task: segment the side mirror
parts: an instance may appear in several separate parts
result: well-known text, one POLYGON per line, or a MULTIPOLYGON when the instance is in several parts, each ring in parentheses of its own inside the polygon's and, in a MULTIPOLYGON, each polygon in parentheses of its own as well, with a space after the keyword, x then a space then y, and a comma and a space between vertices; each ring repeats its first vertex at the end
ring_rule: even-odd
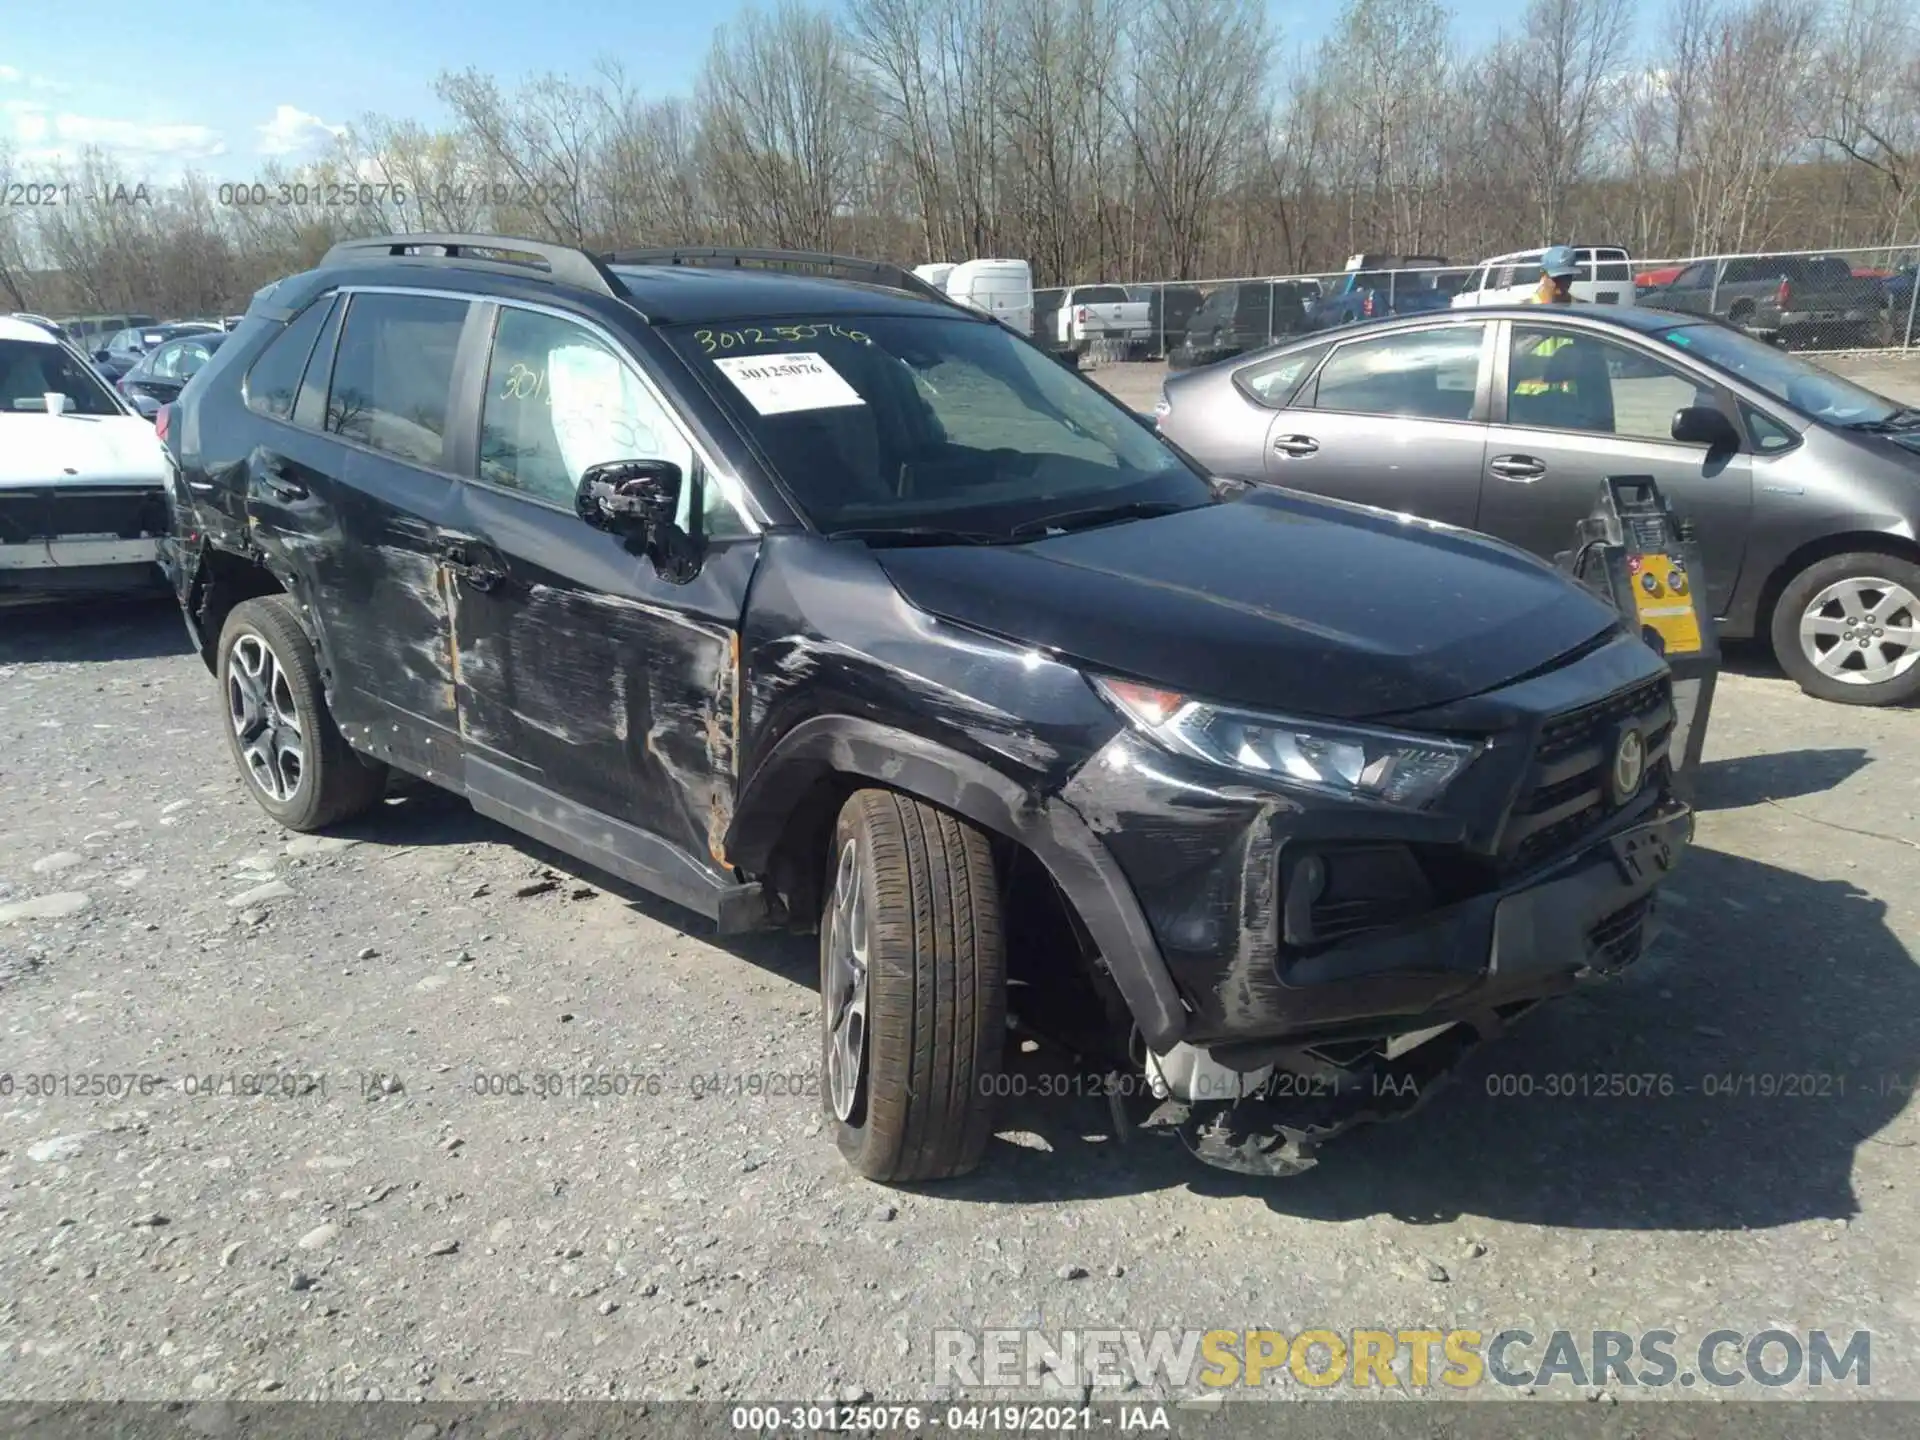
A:
POLYGON ((110 354, 109 350, 103 347, 92 351, 92 358, 97 362, 105 362, 110 359, 110 354))
POLYGON ((1718 409, 1701 406, 1689 406, 1676 411, 1671 422, 1671 438, 1684 443, 1706 444, 1712 450, 1738 448, 1739 436, 1731 421, 1718 409))
POLYGON ((576 511, 589 526, 620 536, 630 552, 647 556, 663 577, 683 584, 698 568, 693 541, 676 523, 684 478, 679 466, 666 460, 633 459, 591 465, 583 474, 576 494, 576 511))

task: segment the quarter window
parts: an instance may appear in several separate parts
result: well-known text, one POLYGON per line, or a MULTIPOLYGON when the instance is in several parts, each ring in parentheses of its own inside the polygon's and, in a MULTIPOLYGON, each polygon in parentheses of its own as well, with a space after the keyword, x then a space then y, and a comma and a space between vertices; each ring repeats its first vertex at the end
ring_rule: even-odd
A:
POLYGON ((323 299, 300 313, 266 347, 255 361, 247 377, 245 391, 248 408, 276 419, 286 420, 291 415, 296 395, 317 335, 330 308, 330 301, 323 299))
POLYGON ((465 301, 427 295, 368 293, 352 296, 343 326, 329 392, 324 428, 342 437, 416 465, 438 468, 444 464, 444 435, 454 361, 468 306, 465 301))
POLYGON ((1320 373, 1314 409, 1463 421, 1472 417, 1485 325, 1450 326, 1346 344, 1336 350, 1320 373))
POLYGON ((1325 346, 1304 351, 1285 354, 1249 367, 1237 373, 1234 378, 1236 385, 1258 403, 1277 409, 1285 407, 1325 352, 1325 346))
POLYGON ((1581 332, 1546 327, 1514 326, 1509 368, 1507 417, 1510 424, 1614 435, 1623 438, 1670 441, 1672 417, 1679 408, 1716 405, 1714 389, 1645 352, 1581 332))

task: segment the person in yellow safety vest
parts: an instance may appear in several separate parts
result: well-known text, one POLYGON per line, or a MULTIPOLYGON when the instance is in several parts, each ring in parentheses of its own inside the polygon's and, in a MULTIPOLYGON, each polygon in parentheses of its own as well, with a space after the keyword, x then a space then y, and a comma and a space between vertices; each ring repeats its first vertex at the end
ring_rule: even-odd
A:
POLYGON ((1574 304, 1571 287, 1578 268, 1573 250, 1565 245, 1549 248, 1542 257, 1542 279, 1527 303, 1544 304, 1574 304))
MULTIPOLYGON (((1572 305, 1571 285, 1578 268, 1572 247, 1558 246, 1546 251, 1542 258, 1542 276, 1538 287, 1526 303, 1552 305, 1572 305)), ((1513 396, 1540 396, 1551 394, 1573 397, 1578 393, 1577 381, 1564 371, 1558 378, 1550 378, 1555 367, 1548 363, 1537 374, 1513 380, 1511 392, 1513 396)), ((1536 362, 1548 362, 1555 353, 1574 343, 1575 337, 1570 334, 1549 335, 1540 338, 1528 357, 1536 362)))

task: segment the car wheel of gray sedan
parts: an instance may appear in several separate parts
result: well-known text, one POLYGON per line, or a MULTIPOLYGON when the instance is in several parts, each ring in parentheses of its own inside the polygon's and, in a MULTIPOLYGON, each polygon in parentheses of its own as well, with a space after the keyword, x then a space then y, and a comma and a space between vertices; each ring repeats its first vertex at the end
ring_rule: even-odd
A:
POLYGON ((888 790, 866 789, 847 799, 835 828, 820 926, 823 1098, 841 1152, 861 1175, 886 1184, 957 1177, 978 1165, 990 1137, 994 1087, 1005 1043, 1004 944, 994 861, 986 835, 956 816, 888 790))
POLYGON ((1901 703, 1920 695, 1920 565, 1889 554, 1866 552, 1832 556, 1810 565, 1786 585, 1772 618, 1772 644, 1783 669, 1810 695, 1840 703, 1875 706, 1901 703))
POLYGON ((220 636, 218 675, 222 721, 234 758, 256 801, 279 823, 297 831, 317 830, 365 811, 379 800, 386 787, 386 767, 357 755, 341 736, 325 704, 312 645, 285 596, 268 596, 245 601, 230 611, 220 636))

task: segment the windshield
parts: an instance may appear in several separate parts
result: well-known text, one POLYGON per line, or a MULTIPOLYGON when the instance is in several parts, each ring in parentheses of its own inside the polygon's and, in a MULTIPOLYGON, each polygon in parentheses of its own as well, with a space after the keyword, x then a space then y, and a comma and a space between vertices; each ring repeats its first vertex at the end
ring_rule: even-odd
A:
POLYGON ((45 394, 56 391, 67 396, 66 413, 101 416, 123 413, 99 379, 63 346, 26 341, 0 340, 0 414, 45 411, 45 394))
POLYGON ((1192 506, 1212 500, 1212 489, 1132 414, 1052 359, 997 325, 916 315, 669 329, 670 341, 703 376, 770 461, 796 505, 819 530, 901 531, 918 526, 970 532, 970 538, 1009 539, 1016 527, 1107 506, 1192 506))
POLYGON ((1690 325, 1657 332, 1657 337, 1670 346, 1685 351, 1735 375, 1813 419, 1840 426, 1880 423, 1903 410, 1898 404, 1732 328, 1715 325, 1690 325))

